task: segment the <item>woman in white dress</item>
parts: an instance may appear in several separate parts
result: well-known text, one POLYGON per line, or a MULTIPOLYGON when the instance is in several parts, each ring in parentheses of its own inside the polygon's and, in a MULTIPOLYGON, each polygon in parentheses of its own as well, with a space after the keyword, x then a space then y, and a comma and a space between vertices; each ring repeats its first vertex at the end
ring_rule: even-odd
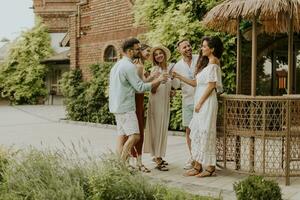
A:
MULTIPOLYGON (((167 135, 169 123, 170 113, 170 97, 171 89, 172 85, 175 80, 168 79, 170 80, 160 84, 157 88, 152 88, 149 98, 148 108, 144 142, 144 153, 150 153, 154 160, 157 165, 156 169, 163 171, 168 171, 167 165, 169 164, 162 158, 165 157, 167 144, 167 135)), ((158 46, 151 49, 150 57, 153 63, 152 73, 158 72, 161 73, 170 73, 171 67, 167 63, 167 61, 170 57, 170 51, 166 47, 162 46, 158 46)))
POLYGON ((184 174, 187 176, 192 176, 203 177, 215 175, 216 157, 216 124, 218 107, 217 92, 221 92, 223 89, 221 77, 220 61, 219 60, 223 51, 223 45, 219 37, 203 37, 202 43, 199 60, 198 60, 195 72, 195 79, 193 80, 188 79, 173 71, 173 77, 181 80, 192 86, 196 87, 194 102, 195 107, 192 119, 189 126, 191 130, 190 139, 191 137, 191 149, 192 157, 194 161, 194 165, 193 169, 189 170, 184 174))

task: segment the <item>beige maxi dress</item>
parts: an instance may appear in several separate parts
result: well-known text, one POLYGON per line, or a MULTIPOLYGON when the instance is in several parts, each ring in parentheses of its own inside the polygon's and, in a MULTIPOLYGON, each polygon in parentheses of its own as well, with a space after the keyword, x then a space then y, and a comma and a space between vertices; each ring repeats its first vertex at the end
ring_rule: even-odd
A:
MULTIPOLYGON (((165 157, 167 144, 167 135, 169 123, 170 113, 170 95, 171 87, 176 84, 176 80, 169 79, 166 83, 161 83, 157 89, 156 94, 150 93, 149 98, 147 116, 144 140, 144 152, 150 154, 155 157, 165 157)), ((154 66, 152 71, 159 70, 161 73, 162 71, 158 66, 154 66)), ((170 71, 170 65, 167 70, 170 71)))

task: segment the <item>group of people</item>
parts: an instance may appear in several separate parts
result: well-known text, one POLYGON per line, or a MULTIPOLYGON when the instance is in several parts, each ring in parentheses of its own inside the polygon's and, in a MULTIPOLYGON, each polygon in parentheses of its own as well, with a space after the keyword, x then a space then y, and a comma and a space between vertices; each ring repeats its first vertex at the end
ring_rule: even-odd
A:
POLYGON ((220 60, 223 50, 223 45, 220 39, 215 37, 204 37, 202 40, 199 55, 192 55, 192 47, 189 41, 185 39, 177 42, 177 48, 182 57, 176 64, 167 63, 171 55, 170 51, 165 47, 161 45, 151 47, 144 44, 140 44, 139 40, 132 38, 124 41, 122 48, 124 55, 113 67, 110 72, 109 91, 109 111, 115 115, 117 126, 117 153, 125 163, 129 158, 134 157, 136 161, 136 168, 144 172, 151 172, 142 162, 142 153, 150 153, 156 165, 156 169, 163 171, 168 171, 168 163, 164 158, 166 154, 167 142, 167 136, 170 114, 170 103, 171 99, 176 93, 176 89, 181 88, 182 92, 182 121, 183 125, 186 129, 186 140, 190 156, 184 166, 185 171, 184 175, 202 177, 211 176, 215 174, 216 159, 216 122, 218 106, 217 99, 217 93, 222 91, 222 86, 220 60), (149 91, 149 100, 146 121, 144 125, 144 92, 149 91), (147 73, 144 66, 145 62, 151 62, 152 66, 151 73, 147 73))

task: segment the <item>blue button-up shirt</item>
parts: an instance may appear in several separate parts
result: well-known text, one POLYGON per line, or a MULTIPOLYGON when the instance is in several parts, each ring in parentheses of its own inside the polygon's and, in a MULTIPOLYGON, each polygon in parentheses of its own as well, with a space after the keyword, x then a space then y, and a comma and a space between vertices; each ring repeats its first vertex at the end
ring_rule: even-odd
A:
POLYGON ((144 83, 138 76, 136 67, 129 58, 124 56, 123 58, 116 63, 113 67, 110 72, 109 93, 109 109, 111 113, 124 113, 136 110, 135 103, 135 92, 140 93, 151 90, 151 83, 144 83))

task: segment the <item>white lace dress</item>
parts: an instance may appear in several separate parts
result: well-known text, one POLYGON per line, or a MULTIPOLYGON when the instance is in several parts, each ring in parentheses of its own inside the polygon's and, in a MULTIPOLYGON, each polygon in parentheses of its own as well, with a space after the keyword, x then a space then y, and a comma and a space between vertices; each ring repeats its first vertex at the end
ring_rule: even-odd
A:
MULTIPOLYGON (((198 113, 194 112, 193 117, 190 123, 189 127, 191 130, 190 136, 191 140, 191 148, 192 158, 202 164, 206 166, 216 166, 216 126, 218 106, 217 97, 217 92, 214 90, 206 100, 198 113)), ((194 100, 195 105, 197 104, 204 93, 207 87, 209 82, 216 82, 216 87, 217 91, 223 91, 221 76, 222 72, 219 66, 215 64, 208 64, 201 72, 197 74, 196 79, 197 83, 195 95, 194 100)))

